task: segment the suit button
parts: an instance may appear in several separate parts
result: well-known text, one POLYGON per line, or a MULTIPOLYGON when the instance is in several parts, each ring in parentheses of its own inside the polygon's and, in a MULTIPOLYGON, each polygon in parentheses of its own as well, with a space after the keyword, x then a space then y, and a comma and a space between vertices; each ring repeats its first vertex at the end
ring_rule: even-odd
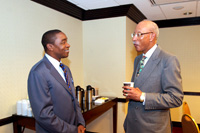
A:
POLYGON ((135 109, 138 109, 138 107, 135 107, 135 109))
POLYGON ((137 119, 134 120, 137 121, 137 119))
POLYGON ((74 100, 75 99, 72 99, 72 103, 74 100))

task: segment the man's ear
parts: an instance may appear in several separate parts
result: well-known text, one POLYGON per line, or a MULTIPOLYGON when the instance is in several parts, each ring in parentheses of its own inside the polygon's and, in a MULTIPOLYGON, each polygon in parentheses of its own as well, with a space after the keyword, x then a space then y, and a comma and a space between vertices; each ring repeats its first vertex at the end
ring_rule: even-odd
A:
POLYGON ((46 46, 47 48, 47 50, 52 51, 53 51, 53 44, 48 43, 46 46))
POLYGON ((153 33, 151 34, 150 35, 150 41, 153 41, 155 39, 156 35, 157 34, 153 33))

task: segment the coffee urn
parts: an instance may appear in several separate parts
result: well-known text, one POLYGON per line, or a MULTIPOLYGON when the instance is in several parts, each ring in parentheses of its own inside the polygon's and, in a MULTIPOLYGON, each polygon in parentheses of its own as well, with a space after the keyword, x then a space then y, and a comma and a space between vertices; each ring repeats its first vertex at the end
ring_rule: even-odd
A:
POLYGON ((87 103, 91 103, 92 101, 92 96, 96 95, 95 94, 95 88, 94 88, 90 85, 89 85, 85 88, 87 88, 86 95, 86 99, 87 103))
POLYGON ((76 89, 76 97, 78 101, 80 106, 82 107, 83 105, 83 101, 84 93, 85 95, 84 89, 79 86, 77 86, 76 89))

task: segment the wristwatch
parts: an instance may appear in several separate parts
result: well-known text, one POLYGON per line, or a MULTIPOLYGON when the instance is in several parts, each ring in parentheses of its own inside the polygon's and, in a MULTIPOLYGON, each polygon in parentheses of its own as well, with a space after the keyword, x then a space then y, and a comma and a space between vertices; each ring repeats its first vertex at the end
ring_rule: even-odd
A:
POLYGON ((140 102, 144 102, 145 98, 145 93, 143 91, 140 97, 140 102))

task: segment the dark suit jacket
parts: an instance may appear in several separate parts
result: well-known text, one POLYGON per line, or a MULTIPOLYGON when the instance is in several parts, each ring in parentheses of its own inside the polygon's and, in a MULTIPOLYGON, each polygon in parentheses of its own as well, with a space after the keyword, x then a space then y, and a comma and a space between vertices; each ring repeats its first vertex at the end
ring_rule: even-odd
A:
POLYGON ((79 104, 75 96, 75 91, 72 76, 69 68, 66 66, 70 81, 70 86, 72 90, 71 92, 68 88, 68 87, 63 79, 54 67, 46 57, 44 55, 44 58, 36 64, 33 67, 30 72, 28 79, 28 92, 30 101, 34 116, 36 120, 36 131, 39 133, 77 133, 78 131, 78 124, 85 126, 85 122, 80 109, 79 104))
POLYGON ((134 62, 134 72, 132 78, 132 82, 134 82, 134 87, 138 87, 141 91, 146 93, 145 104, 131 100, 129 101, 128 108, 128 113, 124 123, 124 128, 127 133, 171 133, 171 127, 170 108, 177 107, 181 105, 183 100, 182 81, 180 72, 180 65, 176 57, 165 52, 158 46, 150 58, 138 77, 136 77, 136 73, 139 67, 139 63, 142 57, 142 55, 137 56, 134 62))

